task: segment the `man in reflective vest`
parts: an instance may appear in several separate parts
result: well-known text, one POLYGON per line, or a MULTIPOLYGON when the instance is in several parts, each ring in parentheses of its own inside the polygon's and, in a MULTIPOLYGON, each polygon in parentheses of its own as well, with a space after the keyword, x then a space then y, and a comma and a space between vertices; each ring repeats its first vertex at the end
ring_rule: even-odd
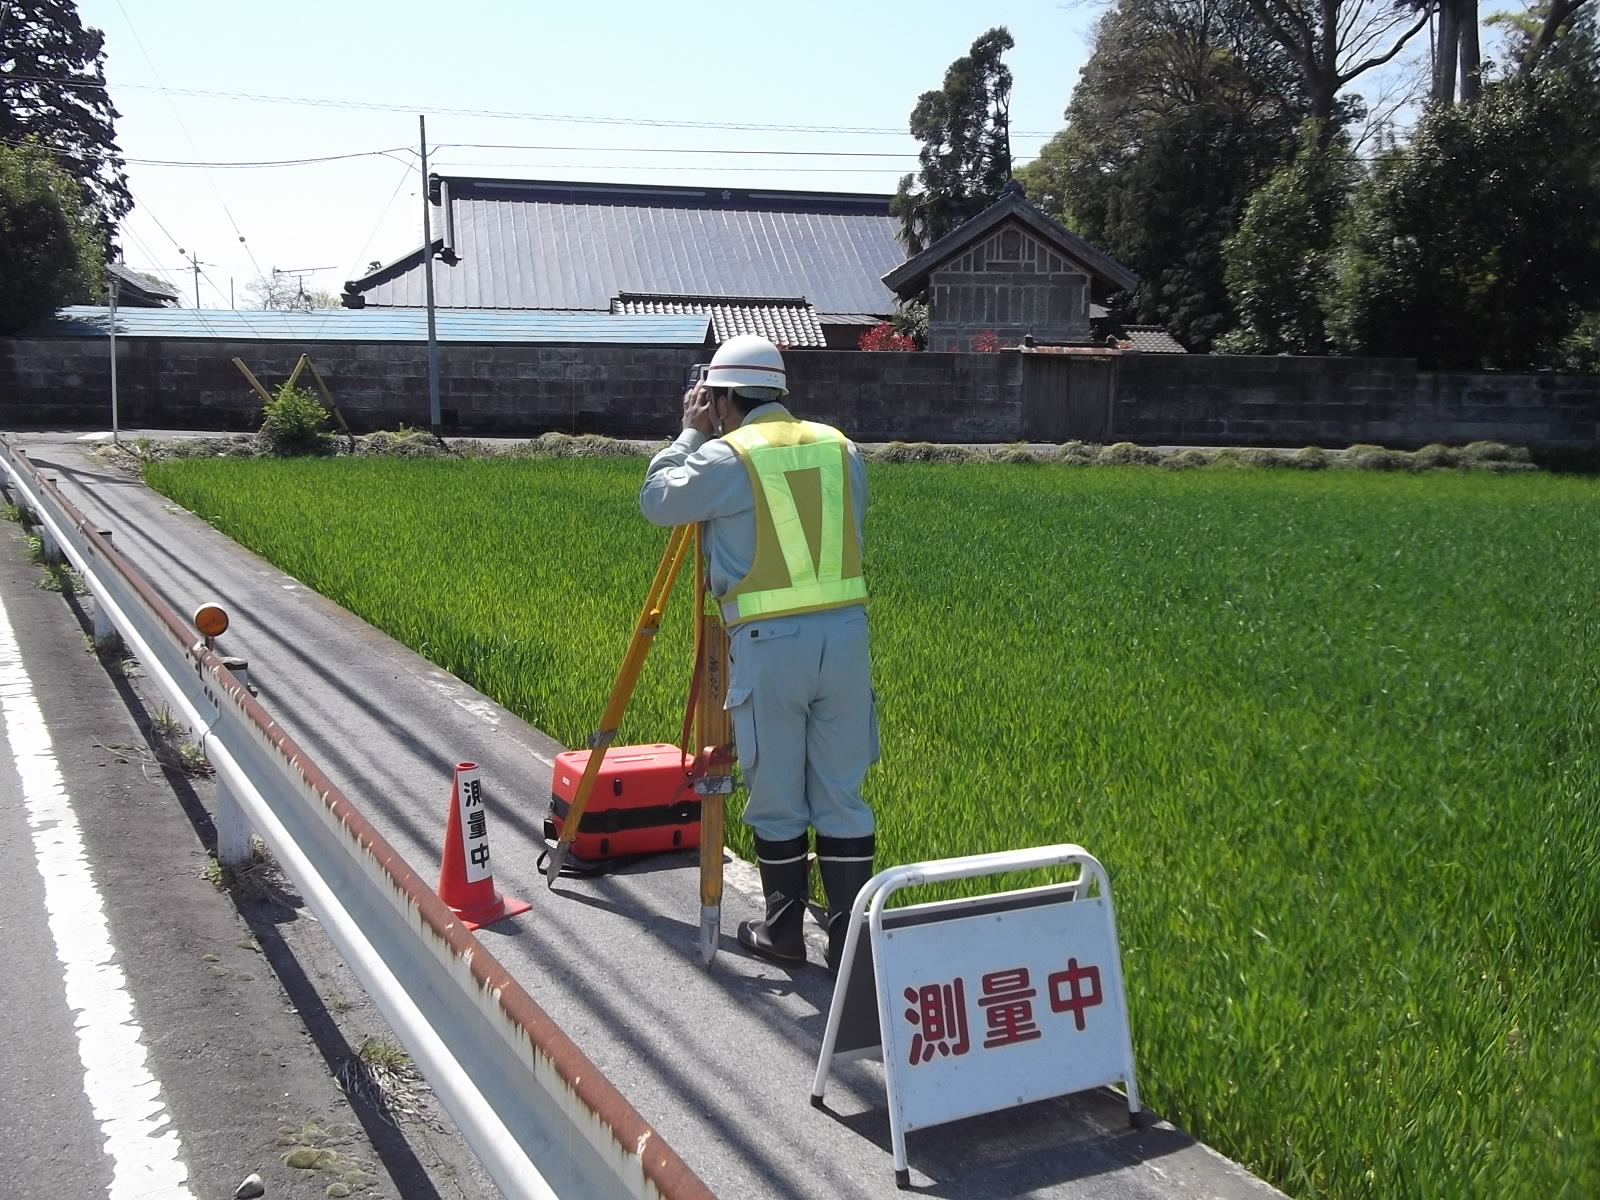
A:
POLYGON ((829 967, 836 970, 852 901, 873 872, 875 818, 860 794, 865 771, 878 757, 877 719, 870 681, 862 528, 867 499, 866 472, 854 445, 833 427, 796 419, 778 399, 788 392, 782 355, 768 339, 741 335, 720 345, 703 380, 684 395, 683 433, 650 462, 639 500, 644 517, 659 526, 703 523, 707 577, 729 631, 731 664, 727 697, 743 779, 749 794, 742 820, 753 829, 765 901, 765 919, 740 923, 738 942, 765 959, 794 966, 806 962, 803 924, 808 878, 808 828, 815 831, 818 864, 828 903, 829 967))

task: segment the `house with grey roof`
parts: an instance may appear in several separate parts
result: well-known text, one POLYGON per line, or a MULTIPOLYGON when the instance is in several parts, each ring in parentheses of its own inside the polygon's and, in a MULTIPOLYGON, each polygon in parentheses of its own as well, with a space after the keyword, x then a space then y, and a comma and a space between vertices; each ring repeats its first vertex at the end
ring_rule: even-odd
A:
MULTIPOLYGON (((758 333, 783 346, 854 348, 862 331, 893 313, 896 299, 881 277, 904 259, 886 195, 490 179, 432 175, 435 305, 442 309, 511 309, 706 315, 718 341, 738 333, 758 333)), ((350 308, 418 308, 425 304, 421 248, 346 284, 342 300, 350 308)))
POLYGON ((1029 203, 1020 184, 1013 179, 993 204, 885 275, 883 281, 903 299, 925 297, 929 308, 927 349, 935 351, 971 350, 977 340, 992 337, 1010 346, 1094 346, 1120 350, 1185 353, 1184 348, 1158 326, 1117 327, 1105 302, 1117 292, 1131 292, 1140 282, 1136 274, 1029 203))
MULTIPOLYGON (((1033 341, 1182 353, 1183 349, 1160 329, 1120 330, 1107 318, 1106 296, 1136 286, 1139 277, 1029 204, 1014 182, 994 205, 907 262, 888 195, 517 180, 431 175, 435 307, 441 310, 520 310, 707 317, 715 343, 742 333, 761 334, 783 347, 855 349, 864 330, 894 315, 898 299, 929 298, 931 350, 971 350, 978 333, 994 333, 1005 346, 1033 341)), ((421 248, 344 285, 343 303, 349 308, 416 309, 425 305, 424 258, 421 248)))
POLYGON ((117 289, 117 303, 122 306, 154 308, 175 307, 181 305, 181 297, 176 289, 160 280, 134 271, 119 262, 106 263, 107 285, 114 283, 117 289))

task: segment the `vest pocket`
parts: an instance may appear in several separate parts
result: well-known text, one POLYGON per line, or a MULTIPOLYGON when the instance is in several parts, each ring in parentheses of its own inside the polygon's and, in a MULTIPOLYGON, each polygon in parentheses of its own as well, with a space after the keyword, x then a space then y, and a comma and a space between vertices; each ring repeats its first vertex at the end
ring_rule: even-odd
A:
POLYGON ((729 686, 725 701, 725 709, 730 714, 741 773, 745 775, 748 784, 748 775, 757 767, 758 747, 751 688, 747 686, 729 686))

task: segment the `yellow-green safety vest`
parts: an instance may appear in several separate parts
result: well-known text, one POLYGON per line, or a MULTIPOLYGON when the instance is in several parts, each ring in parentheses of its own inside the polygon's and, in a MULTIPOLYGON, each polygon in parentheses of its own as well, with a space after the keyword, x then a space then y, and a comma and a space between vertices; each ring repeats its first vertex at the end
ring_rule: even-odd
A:
POLYGON ((756 549, 750 572, 721 600, 725 624, 732 625, 753 619, 835 608, 864 602, 867 592, 856 528, 848 445, 842 434, 826 425, 774 415, 757 419, 723 435, 723 440, 738 454, 751 478, 755 509, 756 549))

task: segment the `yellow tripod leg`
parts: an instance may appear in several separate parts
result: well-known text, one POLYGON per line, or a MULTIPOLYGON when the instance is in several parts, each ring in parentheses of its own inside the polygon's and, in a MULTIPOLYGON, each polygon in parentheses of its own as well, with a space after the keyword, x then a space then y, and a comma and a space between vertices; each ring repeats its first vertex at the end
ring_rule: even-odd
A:
POLYGON ((570 852, 571 841, 576 837, 606 750, 614 738, 641 672, 674 582, 693 539, 694 526, 678 526, 673 529, 602 715, 599 728, 589 738, 591 753, 568 812, 558 844, 550 851, 546 870, 548 887, 552 888, 570 852))
MULTIPOLYGON (((719 946, 722 897, 725 802, 733 783, 731 763, 713 763, 695 785, 701 799, 700 870, 701 928, 700 946, 703 965, 710 966, 719 946)), ((715 602, 708 594, 701 556, 697 552, 698 590, 696 643, 701 659, 702 681, 698 696, 695 726, 697 749, 732 747, 731 717, 725 708, 728 671, 728 638, 719 614, 707 607, 715 602)))

